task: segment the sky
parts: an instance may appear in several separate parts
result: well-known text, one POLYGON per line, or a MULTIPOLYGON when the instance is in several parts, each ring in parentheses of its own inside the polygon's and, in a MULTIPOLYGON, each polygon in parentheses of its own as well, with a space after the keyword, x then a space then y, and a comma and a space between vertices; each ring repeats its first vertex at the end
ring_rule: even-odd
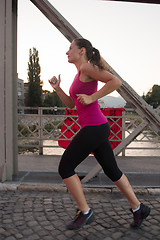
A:
MULTIPOLYGON (((92 45, 99 50, 101 55, 122 78, 141 96, 149 91, 155 83, 160 85, 160 6, 159 4, 149 4, 95 0, 50 0, 50 2, 83 37, 91 41, 92 45)), ((27 72, 29 57, 29 49, 35 47, 39 53, 39 61, 41 68, 41 79, 43 82, 43 90, 53 91, 47 80, 56 75, 61 74, 61 88, 67 93, 77 71, 74 65, 69 63, 67 57, 66 53, 69 49, 70 43, 55 27, 29 0, 18 0, 18 61, 17 65, 18 77, 27 82, 27 72)), ((118 93, 115 91, 111 96, 118 96, 118 93)), ((100 83, 99 88, 103 85, 100 83)))

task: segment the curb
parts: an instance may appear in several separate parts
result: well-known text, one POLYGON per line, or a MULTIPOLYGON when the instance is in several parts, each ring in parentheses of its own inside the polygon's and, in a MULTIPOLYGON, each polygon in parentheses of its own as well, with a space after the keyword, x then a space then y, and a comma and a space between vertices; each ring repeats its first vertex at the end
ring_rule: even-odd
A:
MULTIPOLYGON (((44 191, 51 192, 56 192, 67 193, 68 191, 66 187, 62 185, 54 184, 42 184, 28 183, 24 184, 20 183, 19 184, 9 183, 0 183, 0 191, 17 191, 21 192, 23 191, 25 192, 34 191, 46 192, 44 191)), ((87 187, 83 186, 84 193, 103 193, 116 194, 121 193, 117 187, 108 187, 104 188, 92 187, 87 187)), ((143 189, 142 187, 138 188, 137 187, 135 188, 133 187, 134 192, 137 194, 143 194, 156 195, 160 195, 160 188, 144 187, 143 189)))

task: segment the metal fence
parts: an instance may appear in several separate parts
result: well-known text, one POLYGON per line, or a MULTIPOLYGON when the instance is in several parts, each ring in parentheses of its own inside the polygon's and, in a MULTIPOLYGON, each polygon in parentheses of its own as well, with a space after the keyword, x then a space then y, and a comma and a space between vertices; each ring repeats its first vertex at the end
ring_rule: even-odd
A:
MULTIPOLYGON (((66 125, 66 129, 63 133, 60 128, 65 125, 65 121, 68 117, 66 114, 65 116, 66 108, 60 108, 56 107, 50 108, 43 108, 24 108, 18 109, 18 142, 19 152, 26 151, 33 149, 37 149, 38 154, 43 154, 43 148, 61 148, 56 143, 63 138, 63 141, 70 141, 74 137, 75 133, 72 128, 73 124, 75 124, 79 126, 78 122, 78 115, 70 115, 69 117, 72 121, 72 124, 70 126, 66 125), (66 137, 65 132, 69 130, 72 133, 70 138, 66 137), (45 142, 49 141, 48 146, 45 142)), ((143 152, 143 155, 149 155, 160 156, 160 138, 158 134, 151 129, 149 125, 126 147, 121 151, 122 155, 137 155, 137 151, 143 152)), ((119 131, 122 131, 122 140, 115 136, 119 132, 112 132, 112 125, 111 127, 112 137, 109 141, 122 141, 132 133, 141 123, 143 119, 135 113, 133 109, 126 109, 122 112, 122 116, 105 116, 111 120, 113 124, 118 124, 119 131), (122 123, 121 126, 117 123, 119 119, 122 119, 122 123)))

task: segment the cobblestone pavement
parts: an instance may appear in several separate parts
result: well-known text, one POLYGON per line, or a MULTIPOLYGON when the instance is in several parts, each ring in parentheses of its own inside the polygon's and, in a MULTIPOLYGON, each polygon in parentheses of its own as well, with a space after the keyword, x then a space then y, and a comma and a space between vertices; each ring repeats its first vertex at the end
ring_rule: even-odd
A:
POLYGON ((70 231, 65 229, 65 225, 72 219, 75 213, 75 204, 69 193, 60 191, 47 192, 33 191, 21 191, 0 191, 0 239, 3 240, 48 240, 103 240, 118 239, 127 240, 138 239, 142 240, 151 239, 160 239, 160 196, 155 196, 143 194, 138 197, 144 203, 150 206, 152 209, 150 216, 143 222, 143 224, 139 230, 134 230, 130 229, 129 225, 132 221, 132 217, 127 200, 122 195, 103 192, 97 193, 86 192, 85 195, 90 206, 94 211, 96 218, 95 222, 90 225, 84 227, 78 231, 70 231))

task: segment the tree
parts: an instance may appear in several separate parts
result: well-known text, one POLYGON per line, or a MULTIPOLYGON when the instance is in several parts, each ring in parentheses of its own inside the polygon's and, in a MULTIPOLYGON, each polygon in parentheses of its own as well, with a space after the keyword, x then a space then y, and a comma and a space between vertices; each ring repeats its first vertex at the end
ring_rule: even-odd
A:
POLYGON ((40 79, 40 75, 41 69, 39 63, 39 59, 38 52, 35 47, 34 49, 33 47, 33 53, 31 49, 29 50, 29 54, 28 71, 28 103, 27 105, 31 107, 38 107, 42 106, 42 86, 43 82, 40 79))
POLYGON ((64 104, 59 97, 55 91, 51 92, 53 93, 48 93, 44 100, 44 106, 47 107, 52 107, 56 106, 58 107, 62 107, 66 106, 64 104))
POLYGON ((147 96, 143 96, 144 100, 150 105, 154 107, 152 108, 157 108, 160 104, 160 86, 158 85, 154 85, 150 91, 145 95, 147 96))

